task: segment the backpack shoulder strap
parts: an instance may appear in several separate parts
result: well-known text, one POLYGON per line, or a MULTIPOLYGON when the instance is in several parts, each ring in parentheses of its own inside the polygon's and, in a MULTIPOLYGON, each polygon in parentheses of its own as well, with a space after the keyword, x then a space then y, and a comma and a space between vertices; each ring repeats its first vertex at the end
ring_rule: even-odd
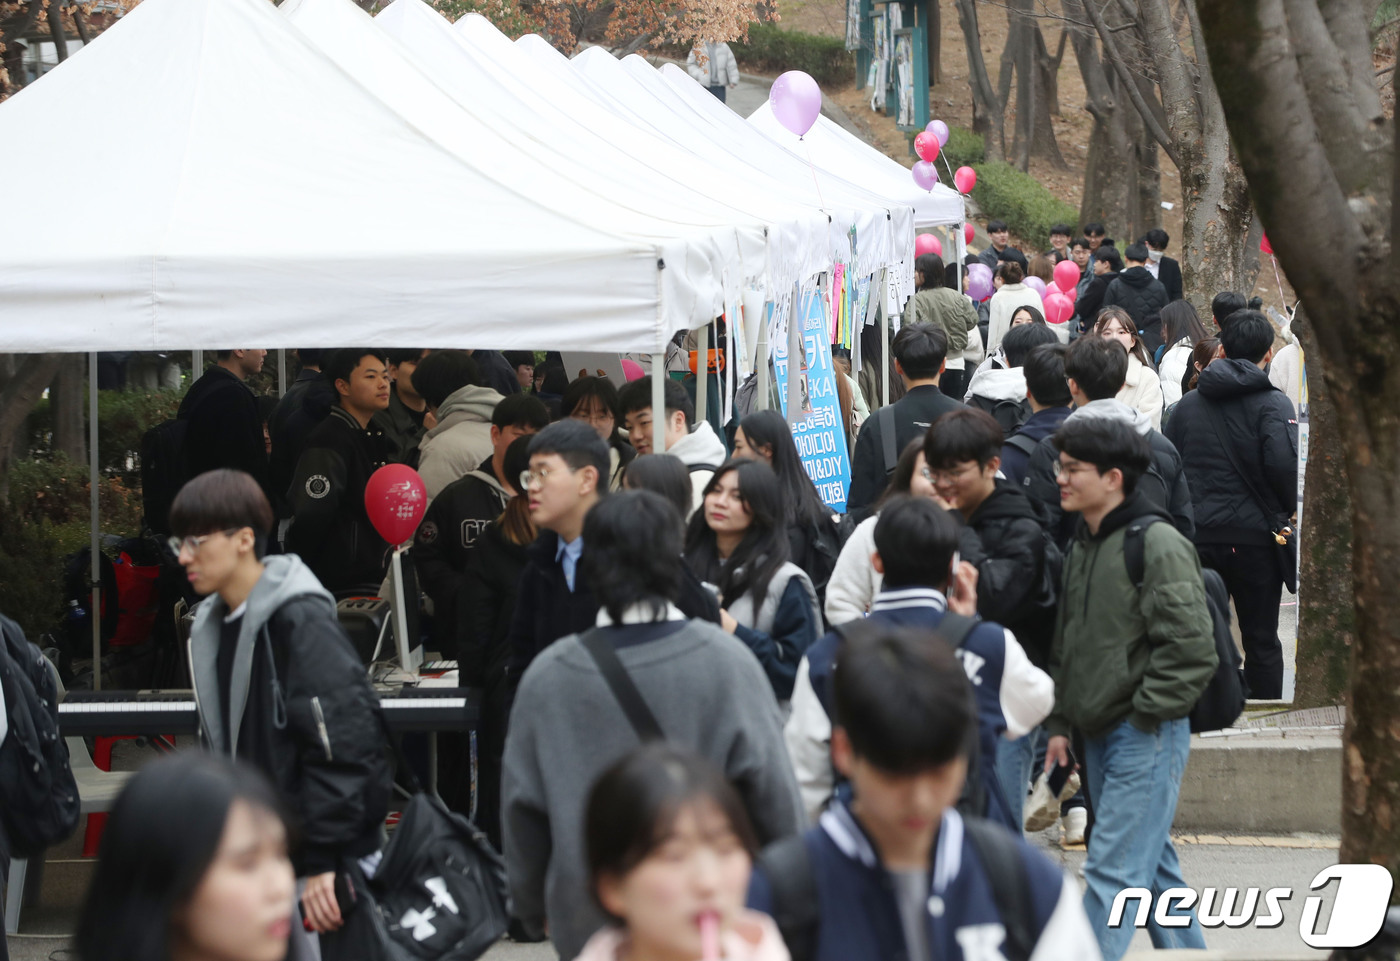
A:
POLYGON ((655 717, 622 664, 613 646, 600 630, 594 629, 584 633, 579 641, 596 663, 604 679, 640 740, 644 742, 665 740, 665 735, 655 717))
POLYGON ((1153 516, 1133 521, 1126 530, 1124 538, 1124 553, 1125 563, 1129 577, 1135 589, 1141 589, 1145 576, 1145 530, 1154 523, 1164 522, 1161 517, 1153 516))
POLYGON ((694 473, 704 471, 714 472, 719 469, 716 465, 705 463, 695 463, 688 466, 688 473, 694 473))
POLYGON ((888 404, 879 409, 876 415, 881 431, 882 449, 884 465, 886 475, 892 474, 897 466, 899 453, 897 447, 896 428, 893 408, 893 404, 888 404))
POLYGON ((1006 438, 1004 443, 1022 452, 1029 458, 1033 453, 1038 445, 1038 442, 1030 438, 1023 433, 1018 432, 1006 438))
POLYGON ((973 630, 981 623, 980 619, 965 616, 952 611, 946 611, 938 626, 937 633, 956 649, 961 647, 973 630))
POLYGON ((1034 948, 1036 939, 1032 927, 1032 911, 1028 877, 1016 838, 1005 828, 980 818, 963 817, 966 832, 985 869, 999 914, 1006 931, 1006 939, 1002 949, 1007 961, 1028 961, 1034 948))
POLYGON ((773 901, 773 918, 788 948, 792 961, 809 961, 814 957, 820 920, 817 886, 809 852, 803 835, 798 834, 773 842, 759 854, 759 863, 771 886, 773 901))

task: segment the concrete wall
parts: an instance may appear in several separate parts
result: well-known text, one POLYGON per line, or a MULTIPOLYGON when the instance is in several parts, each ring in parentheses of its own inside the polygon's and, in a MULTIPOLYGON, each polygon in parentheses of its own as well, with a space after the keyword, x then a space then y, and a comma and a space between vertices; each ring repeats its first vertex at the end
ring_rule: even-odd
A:
POLYGON ((1190 759, 1183 779, 1174 827, 1182 831, 1241 834, 1340 833, 1341 793, 1341 741, 1338 733, 1301 733, 1261 732, 1257 734, 1192 738, 1190 759))

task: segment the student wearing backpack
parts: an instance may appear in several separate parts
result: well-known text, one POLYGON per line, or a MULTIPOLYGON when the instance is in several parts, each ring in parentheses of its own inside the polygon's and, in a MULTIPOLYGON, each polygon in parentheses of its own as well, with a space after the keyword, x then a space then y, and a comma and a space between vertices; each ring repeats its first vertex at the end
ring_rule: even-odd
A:
POLYGON ((955 805, 968 775, 968 745, 976 726, 969 707, 971 685, 953 650, 925 630, 900 629, 876 618, 852 627, 838 655, 832 685, 836 724, 831 732, 831 760, 851 785, 852 800, 835 800, 812 830, 764 850, 750 884, 748 905, 774 916, 795 961, 841 961, 897 958, 948 961, 1098 960, 1099 954, 1082 908, 1077 884, 1042 855, 998 825, 960 813, 955 805))
POLYGON ((185 459, 189 478, 219 468, 241 470, 253 476, 266 491, 268 483, 268 464, 262 417, 254 394, 245 382, 262 370, 267 350, 222 350, 216 352, 216 362, 195 381, 181 402, 178 417, 188 422, 185 438, 185 459))
POLYGON ((1064 373, 1064 360, 1067 348, 1059 343, 1035 347, 1028 354, 1023 368, 1026 385, 1026 397, 1032 412, 1020 429, 1007 437, 1001 451, 1001 471, 1005 478, 1019 485, 1023 484, 1030 457, 1041 441, 1053 434, 1070 414, 1071 398, 1064 373))
MULTIPOLYGON (((1055 707, 1047 722, 1046 770, 1067 763, 1071 728, 1083 733, 1089 795, 1094 806, 1095 824, 1085 865, 1085 908, 1106 961, 1121 959, 1133 937, 1132 926, 1108 927, 1112 899, 1124 888, 1141 887, 1156 891, 1185 886, 1170 832, 1190 745, 1189 714, 1215 675, 1218 664, 1214 631, 1194 546, 1167 521, 1167 515, 1137 489, 1153 458, 1147 439, 1127 424, 1113 419, 1070 419, 1053 437, 1058 457, 1057 480, 1065 511, 1083 516, 1067 559, 1050 665, 1055 682, 1055 707), (1146 524, 1141 536, 1144 570, 1140 589, 1127 563, 1126 543, 1133 527, 1146 524)), ((1188 927, 1164 927, 1153 918, 1147 929, 1156 948, 1205 948, 1195 915, 1174 911, 1176 917, 1190 916, 1188 927)))
MULTIPOLYGON (((1032 410, 1027 397, 1027 388, 1023 366, 1030 351, 1040 345, 1060 343, 1058 337, 1043 323, 1028 322, 1017 324, 1013 318, 1013 324, 999 348, 1004 365, 979 368, 968 388, 966 403, 993 416, 1005 434, 1013 433, 1030 417, 1032 410)), ((1024 317, 1035 308, 1020 307, 1015 317, 1024 317)))
MULTIPOLYGON (((1065 373, 1069 392, 1075 403, 1075 410, 1065 420, 1065 424, 1094 420, 1107 420, 1125 424, 1147 439, 1151 453, 1151 461, 1139 488, 1153 505, 1167 512, 1177 530, 1190 539, 1195 531, 1191 494, 1177 449, 1166 437, 1152 427, 1150 417, 1115 399, 1125 381, 1129 356, 1121 343, 1111 338, 1084 336, 1071 343, 1065 356, 1065 373)), ((1023 484, 1026 493, 1038 507, 1050 533, 1063 549, 1073 537, 1076 519, 1063 509, 1055 473, 1058 453, 1050 438, 1043 439, 1031 456, 1023 484)))
POLYGON ((964 353, 969 344, 970 334, 978 325, 978 312, 966 295, 945 285, 945 265, 940 255, 930 253, 918 256, 915 266, 916 294, 906 303, 901 326, 926 323, 938 326, 947 338, 947 353, 945 370, 940 380, 940 389, 954 399, 961 398, 967 382, 964 353))
MULTIPOLYGON (((976 695, 979 745, 967 801, 975 813, 1013 828, 1009 806, 995 776, 998 737, 1021 737, 1041 722, 1051 708, 1053 691, 1049 675, 1032 664, 1012 633, 997 623, 975 619, 978 575, 970 563, 958 561, 958 526, 946 510, 925 498, 899 497, 885 504, 875 527, 875 552, 870 559, 885 579, 867 620, 882 625, 938 633, 959 655, 976 695)), ((831 795, 834 780, 828 756, 833 724, 832 677, 843 638, 855 625, 848 625, 813 644, 798 669, 791 713, 784 732, 807 810, 814 816, 831 795)))

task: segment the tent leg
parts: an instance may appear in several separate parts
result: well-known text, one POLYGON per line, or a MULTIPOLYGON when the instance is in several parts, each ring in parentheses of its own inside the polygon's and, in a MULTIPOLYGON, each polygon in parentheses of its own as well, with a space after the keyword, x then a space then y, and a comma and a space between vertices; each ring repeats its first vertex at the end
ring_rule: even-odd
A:
POLYGON ((90 575, 92 587, 89 616, 92 627, 93 690, 101 690, 101 642, 102 606, 99 547, 98 418, 98 353, 92 352, 88 356, 89 378, 89 447, 90 455, 89 474, 91 529, 90 534, 90 575))
POLYGON ((772 313, 767 312, 765 303, 765 309, 757 320, 758 328, 758 336, 753 356, 756 374, 756 385, 754 411, 768 410, 770 369, 769 364, 769 328, 772 315, 776 313, 776 303, 772 313))
POLYGON ((203 360, 204 350, 192 350, 192 357, 191 383, 199 378, 203 372, 204 363, 203 360))
POLYGON ((277 349, 278 361, 278 397, 285 396, 287 388, 287 380, 286 349, 277 349))
POLYGON ((882 406, 888 406, 890 402, 889 395, 891 362, 890 364, 889 321, 887 305, 882 299, 882 305, 880 310, 881 330, 881 357, 880 380, 882 387, 882 406))
POLYGON ((710 328, 707 324, 699 330, 696 371, 697 381, 696 402, 697 420, 708 421, 708 395, 709 391, 708 358, 710 339, 710 328))
POLYGON ((665 430, 666 426, 665 397, 663 379, 666 375, 666 354, 662 352, 652 354, 652 409, 653 453, 664 453, 666 449, 665 430))

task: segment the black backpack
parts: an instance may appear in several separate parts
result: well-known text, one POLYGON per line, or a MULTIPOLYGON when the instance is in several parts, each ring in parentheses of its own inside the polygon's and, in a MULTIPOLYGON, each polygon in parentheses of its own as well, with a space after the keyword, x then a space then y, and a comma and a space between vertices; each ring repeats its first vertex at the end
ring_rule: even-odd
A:
POLYGON ((169 512, 177 493, 190 477, 185 447, 188 425, 188 420, 176 418, 164 422, 146 431, 142 437, 140 454, 143 510, 145 526, 158 535, 166 536, 170 534, 168 519, 169 512))
POLYGON ((37 646, 27 640, 18 624, 0 614, 0 681, 10 728, 0 747, 0 825, 9 837, 13 857, 34 858, 71 835, 79 820, 80 800, 64 738, 59 734, 57 684, 54 672, 37 646))
POLYGON ((1013 400, 1009 399, 995 400, 978 395, 973 395, 968 402, 968 406, 985 411, 993 416, 1005 434, 1010 434, 1019 429, 1032 413, 1029 403, 1026 399, 1013 400))
MULTIPOLYGON (((1242 668, 1242 659, 1232 638, 1228 591, 1220 574, 1213 569, 1202 568, 1207 606, 1211 616, 1215 645, 1219 663, 1214 675, 1189 715, 1191 733, 1199 733, 1229 728, 1243 712, 1248 691, 1242 668)), ((1124 552, 1127 571, 1135 589, 1141 589, 1145 575, 1145 531, 1152 523, 1167 523, 1161 517, 1147 517, 1133 523, 1125 532, 1124 552)))
MULTIPOLYGON (((1031 927, 1033 914, 1029 881, 1017 839, 1003 827, 980 818, 963 816, 964 829, 986 871, 998 911, 1006 933, 1001 952, 1007 961, 1028 961, 1035 947, 1036 936, 1031 927)), ((794 961, 810 961, 815 955, 821 920, 818 890, 809 852, 804 835, 795 835, 772 843, 759 854, 758 862, 770 884, 773 904, 772 916, 794 961)))

